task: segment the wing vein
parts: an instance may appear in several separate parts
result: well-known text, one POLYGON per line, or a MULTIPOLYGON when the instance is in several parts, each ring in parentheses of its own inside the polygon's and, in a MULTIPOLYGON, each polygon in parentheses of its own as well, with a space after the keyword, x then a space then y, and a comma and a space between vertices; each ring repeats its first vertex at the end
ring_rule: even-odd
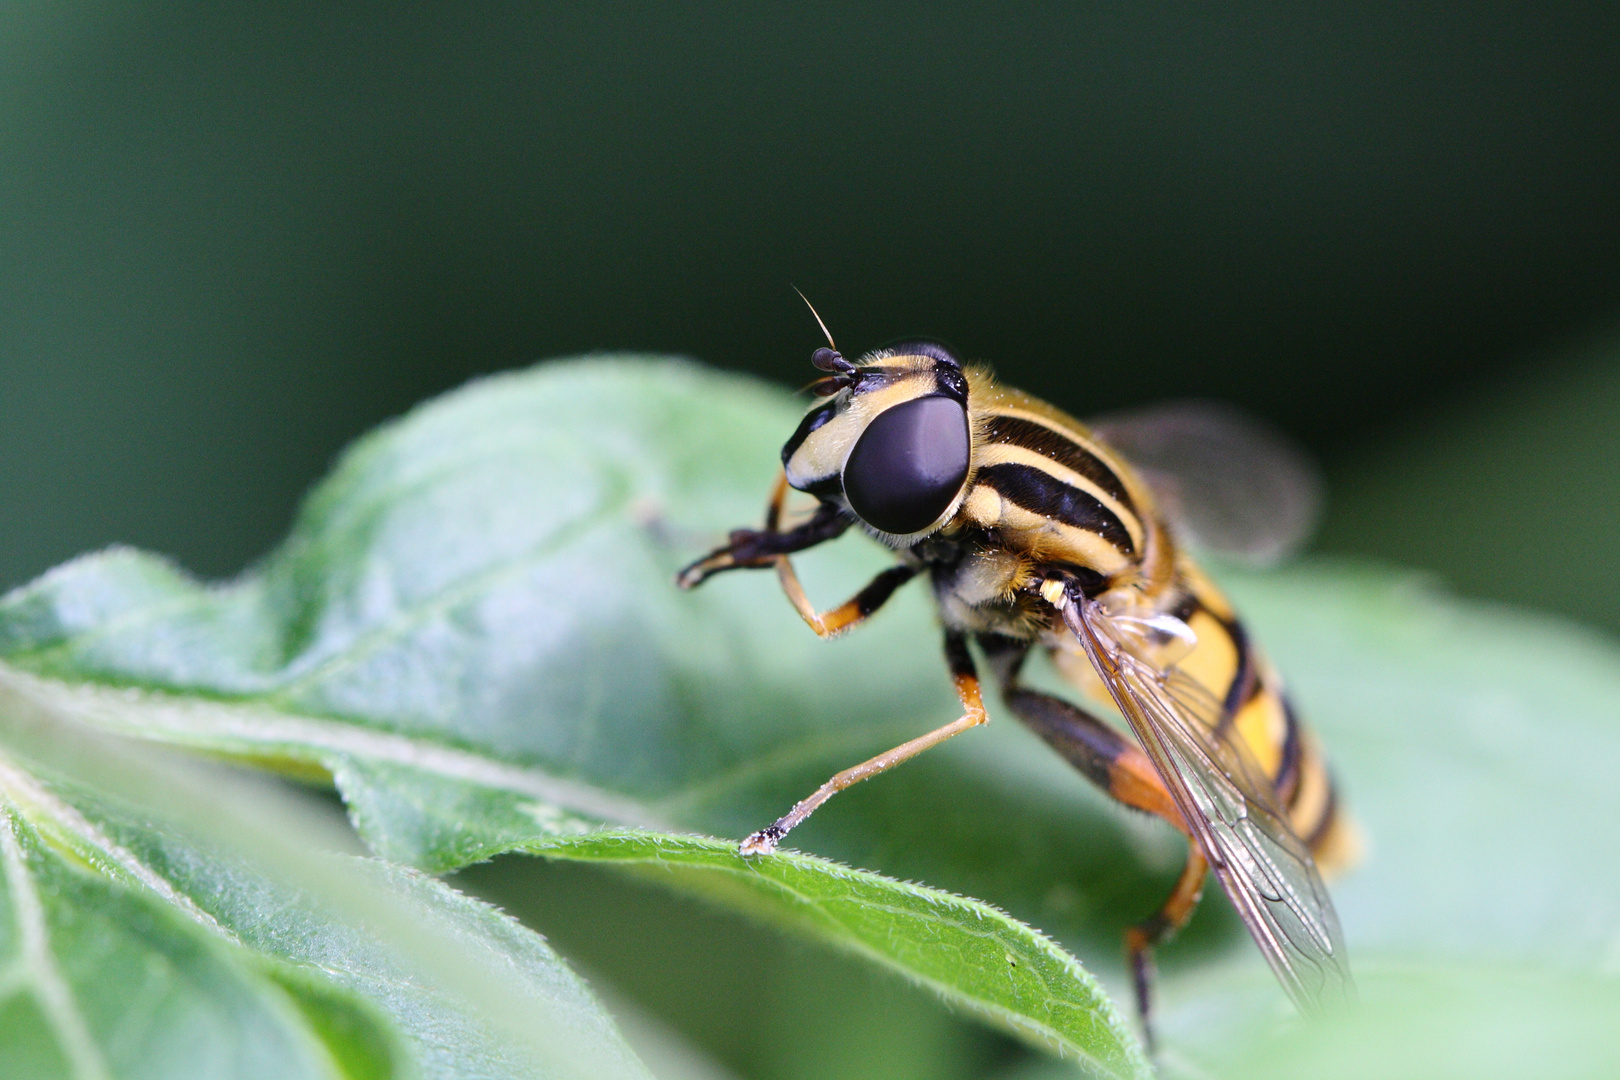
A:
POLYGON ((1269 780, 1230 726, 1219 724, 1225 707, 1206 688, 1174 667, 1161 670, 1123 647, 1100 604, 1074 592, 1064 594, 1060 611, 1143 748, 1158 770, 1199 846, 1281 984, 1302 1011, 1314 1015, 1353 994, 1339 924, 1330 899, 1309 851, 1276 805, 1269 780))

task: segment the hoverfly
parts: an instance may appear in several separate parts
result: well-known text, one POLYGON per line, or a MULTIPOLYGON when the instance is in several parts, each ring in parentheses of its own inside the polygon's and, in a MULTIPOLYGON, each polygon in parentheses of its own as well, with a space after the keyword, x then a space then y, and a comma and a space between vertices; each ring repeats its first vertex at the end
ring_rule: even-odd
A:
POLYGON ((1353 833, 1314 740, 1302 729, 1277 674, 1254 646, 1231 606, 1181 546, 1194 536, 1205 547, 1265 558, 1303 537, 1313 515, 1311 477, 1271 437, 1226 414, 1182 406, 1087 426, 926 341, 879 350, 851 363, 828 337, 811 361, 825 375, 807 389, 815 400, 786 445, 762 530, 734 530, 727 544, 680 571, 678 584, 690 589, 722 570, 774 567, 791 604, 818 635, 831 638, 866 620, 911 578, 927 576, 944 626, 944 652, 964 713, 953 722, 837 774, 774 823, 742 841, 741 854, 766 853, 830 796, 987 721, 970 640, 995 672, 1005 705, 1113 800, 1164 819, 1190 840, 1185 867, 1163 906, 1124 934, 1137 1003, 1149 1044, 1154 947, 1187 923, 1212 869, 1295 1005, 1309 1014, 1352 991, 1338 921, 1318 867, 1336 868, 1351 855, 1353 833), (818 613, 807 598, 788 556, 842 535, 853 526, 895 551, 899 560, 839 607, 818 613), (1029 688, 1019 678, 1025 659, 1038 646, 1085 696, 1117 707, 1135 740, 1079 705, 1029 688), (784 528, 783 509, 789 488, 815 496, 818 509, 800 524, 784 528))

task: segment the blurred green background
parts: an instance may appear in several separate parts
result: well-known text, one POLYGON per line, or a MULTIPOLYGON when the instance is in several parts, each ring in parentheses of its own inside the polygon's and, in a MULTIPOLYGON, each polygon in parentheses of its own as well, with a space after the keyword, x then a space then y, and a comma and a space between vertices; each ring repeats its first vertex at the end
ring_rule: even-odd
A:
MULTIPOLYGON (((85 550, 120 541, 168 553, 206 577, 235 574, 279 539, 301 494, 351 438, 418 401, 478 374, 593 349, 675 352, 797 384, 819 337, 789 284, 811 296, 848 352, 923 333, 993 362, 1007 379, 1082 415, 1168 397, 1219 396, 1276 421, 1319 454, 1330 477, 1329 514, 1316 548, 1430 568, 1464 593, 1525 603, 1620 630, 1620 197, 1620 10, 1611 5, 1395 10, 1264 4, 1205 10, 1059 5, 1012 8, 716 5, 181 5, 11 4, 0 10, 0 590, 85 550)), ((601 972, 734 1069, 755 1076, 970 1075, 1019 1059, 1007 1043, 951 1019, 919 993, 893 1005, 893 983, 730 918, 677 910, 689 948, 671 937, 663 897, 600 875, 508 860, 460 879, 528 915, 589 971, 601 972), (694 992, 691 971, 728 941, 734 971, 694 992), (827 999, 887 1025, 816 1026, 815 1003, 827 999)))
POLYGON ((303 491, 347 440, 412 403, 479 373, 589 349, 667 350, 797 383, 817 334, 788 284, 804 288, 851 352, 912 332, 939 337, 1080 414, 1171 396, 1219 395, 1276 420, 1326 460, 1336 496, 1320 547, 1432 567, 1466 592, 1534 603, 1620 628, 1620 579, 1607 541, 1620 523, 1620 353, 1602 337, 1620 305, 1620 15, 1612 5, 1402 11, 1264 4, 1204 12, 1131 5, 913 9, 692 5, 107 5, 7 5, 0 29, 0 588, 81 551, 119 540, 170 553, 203 575, 230 575, 271 546, 303 491))

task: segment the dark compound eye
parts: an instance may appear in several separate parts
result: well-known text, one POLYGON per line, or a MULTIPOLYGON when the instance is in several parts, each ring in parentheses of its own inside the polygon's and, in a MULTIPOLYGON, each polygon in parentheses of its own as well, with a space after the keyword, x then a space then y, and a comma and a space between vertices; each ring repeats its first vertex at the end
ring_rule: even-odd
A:
POLYGON ((917 532, 932 524, 948 507, 966 479, 969 465, 970 443, 966 411, 959 401, 940 395, 928 395, 896 405, 879 414, 867 426, 850 453, 843 470, 843 487, 852 509, 869 525, 887 533, 906 534, 917 532))

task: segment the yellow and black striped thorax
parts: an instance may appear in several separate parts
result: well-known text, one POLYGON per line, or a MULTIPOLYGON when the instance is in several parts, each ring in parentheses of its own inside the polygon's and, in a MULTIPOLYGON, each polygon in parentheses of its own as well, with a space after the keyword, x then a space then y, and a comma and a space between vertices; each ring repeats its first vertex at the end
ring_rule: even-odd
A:
POLYGON ((1077 421, 1038 399, 995 382, 987 373, 974 371, 970 379, 970 400, 975 438, 973 474, 958 515, 958 525, 992 531, 1005 543, 1046 565, 1069 567, 1098 588, 1134 587, 1151 597, 1169 585, 1175 553, 1157 518, 1150 493, 1125 462, 1077 421))

